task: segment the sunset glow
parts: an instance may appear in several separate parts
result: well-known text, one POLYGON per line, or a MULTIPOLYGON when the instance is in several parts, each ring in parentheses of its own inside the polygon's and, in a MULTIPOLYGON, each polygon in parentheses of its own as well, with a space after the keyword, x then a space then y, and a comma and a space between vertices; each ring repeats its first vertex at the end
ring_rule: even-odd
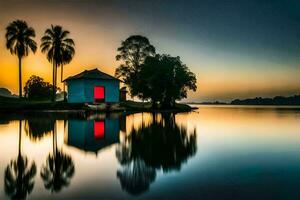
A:
MULTIPOLYGON (((116 68, 120 64, 115 59, 116 54, 122 40, 133 34, 145 35, 156 48, 158 53, 168 53, 174 56, 180 56, 182 61, 197 75, 198 92, 190 92, 187 101, 205 101, 222 100, 227 101, 237 98, 244 98, 260 96, 270 97, 278 95, 294 95, 300 92, 299 46, 299 37, 295 35, 299 28, 299 16, 293 8, 300 4, 296 3, 286 3, 270 5, 257 3, 254 7, 247 3, 231 4, 224 10, 209 1, 191 1, 188 6, 181 2, 157 1, 150 3, 135 1, 128 3, 121 1, 114 2, 97 0, 93 1, 42 1, 36 0, 22 1, 0 1, 0 10, 1 14, 0 23, 0 87, 6 87, 14 93, 18 91, 18 62, 16 57, 11 55, 5 48, 5 28, 11 20, 20 19, 26 20, 36 31, 36 41, 40 46, 40 39, 44 32, 51 24, 60 25, 71 32, 70 36, 75 40, 76 48, 76 53, 72 62, 64 67, 64 79, 87 69, 97 68, 113 76, 116 68), (278 15, 271 10, 282 10, 282 17, 278 15), (242 12, 250 9, 248 15, 243 15, 242 12), (255 10, 259 10, 266 15, 262 16, 255 10), (152 10, 157 10, 154 16, 152 10), (238 14, 241 19, 236 19, 238 14), (172 8, 167 10, 168 5, 172 8), (219 12, 219 16, 214 15, 219 12), (255 20, 256 24, 251 22, 255 20)), ((52 82, 52 66, 38 48, 36 55, 31 54, 23 60, 23 85, 34 74, 43 77, 47 82, 52 82)), ((58 85, 62 88, 62 84, 58 81, 58 85)))

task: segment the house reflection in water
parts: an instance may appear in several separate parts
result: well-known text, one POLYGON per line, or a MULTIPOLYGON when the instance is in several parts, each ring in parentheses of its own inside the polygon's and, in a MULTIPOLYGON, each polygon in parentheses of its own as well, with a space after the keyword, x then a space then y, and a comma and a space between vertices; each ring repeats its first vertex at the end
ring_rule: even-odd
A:
POLYGON ((80 119, 70 119, 68 122, 68 131, 67 138, 65 138, 65 143, 70 146, 78 148, 86 152, 93 152, 97 154, 100 150, 111 145, 119 142, 119 138, 120 130, 123 131, 124 124, 126 124, 126 117, 120 114, 112 114, 108 115, 104 114, 98 114, 96 115, 92 115, 85 119, 84 120, 80 119))

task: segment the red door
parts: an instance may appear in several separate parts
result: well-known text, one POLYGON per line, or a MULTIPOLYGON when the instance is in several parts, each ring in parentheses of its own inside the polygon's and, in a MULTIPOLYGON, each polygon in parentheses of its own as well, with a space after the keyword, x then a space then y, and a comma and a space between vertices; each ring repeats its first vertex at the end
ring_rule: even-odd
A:
POLYGON ((102 86, 95 86, 94 89, 94 98, 95 102, 104 102, 105 98, 105 88, 102 86))
POLYGON ((103 121, 94 121, 94 139, 103 139, 105 136, 105 122, 103 121))

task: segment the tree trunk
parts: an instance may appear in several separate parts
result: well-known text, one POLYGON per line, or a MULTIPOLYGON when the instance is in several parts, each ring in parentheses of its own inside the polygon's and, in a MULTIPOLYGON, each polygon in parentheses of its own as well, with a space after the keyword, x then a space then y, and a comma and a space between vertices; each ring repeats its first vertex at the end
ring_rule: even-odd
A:
POLYGON ((55 62, 53 62, 53 72, 52 77, 53 75, 52 79, 53 77, 52 84, 52 102, 54 102, 55 98, 55 62))
POLYGON ((18 56, 19 64, 19 98, 22 98, 22 72, 21 59, 23 58, 19 57, 18 56))
POLYGON ((63 65, 61 65, 61 82, 63 82, 63 65))
POLYGON ((61 66, 61 81, 63 84, 63 101, 66 101, 65 88, 65 83, 63 81, 63 63, 61 66))
POLYGON ((156 101, 152 101, 152 109, 157 109, 157 102, 156 101))
POLYGON ((57 78, 57 65, 55 61, 53 63, 53 91, 52 98, 52 102, 55 102, 56 100, 56 92, 57 78))

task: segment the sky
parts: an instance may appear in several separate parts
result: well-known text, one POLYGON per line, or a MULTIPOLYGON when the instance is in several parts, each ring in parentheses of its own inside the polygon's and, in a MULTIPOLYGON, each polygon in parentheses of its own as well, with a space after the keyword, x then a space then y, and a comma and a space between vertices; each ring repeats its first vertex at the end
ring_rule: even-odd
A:
MULTIPOLYGON (((138 34, 146 36, 156 48, 157 52, 178 56, 196 75, 198 88, 196 92, 189 92, 188 97, 185 101, 229 101, 236 98, 250 98, 258 96, 271 97, 279 95, 288 96, 300 93, 300 1, 294 0, 189 0, 154 0, 150 1, 134 0, 20 0, 0 0, 0 87, 6 87, 14 93, 18 93, 18 64, 17 57, 10 54, 5 47, 5 27, 12 21, 16 19, 24 20, 37 31, 36 41, 40 46, 40 40, 46 28, 55 25, 60 25, 71 32, 71 36, 76 42, 76 54, 72 62, 65 66, 64 78, 88 69, 97 68, 113 76, 116 68, 120 63, 115 60, 117 49, 120 45, 121 41, 132 35, 138 34)), ((52 66, 38 48, 37 54, 31 54, 23 60, 23 84, 32 75, 42 76, 47 81, 52 82, 52 66)))

